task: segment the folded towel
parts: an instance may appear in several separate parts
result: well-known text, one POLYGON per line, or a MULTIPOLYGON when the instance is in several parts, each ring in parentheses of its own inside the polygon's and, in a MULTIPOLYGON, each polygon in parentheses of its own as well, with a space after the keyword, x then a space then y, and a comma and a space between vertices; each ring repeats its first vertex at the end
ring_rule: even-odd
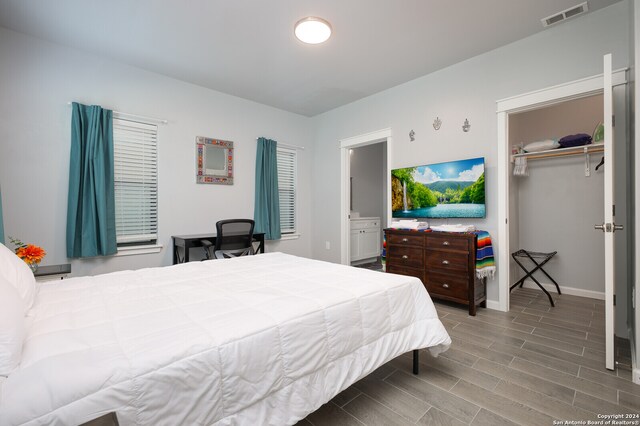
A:
POLYGON ((527 176, 529 175, 527 162, 527 158, 525 157, 518 157, 516 158, 515 159, 515 163, 513 171, 513 175, 516 176, 527 176))
POLYGON ((485 231, 476 231, 477 239, 476 264, 476 274, 480 279, 487 277, 494 278, 496 269, 494 256, 490 234, 485 231))
POLYGON ((429 226, 428 222, 408 221, 393 221, 391 225, 391 228, 398 229, 409 229, 414 230, 423 229, 427 229, 429 226))
POLYGON ((446 224, 442 225, 432 226, 431 229, 435 231, 444 232, 471 232, 475 231, 475 225, 468 225, 456 224, 452 225, 446 224))

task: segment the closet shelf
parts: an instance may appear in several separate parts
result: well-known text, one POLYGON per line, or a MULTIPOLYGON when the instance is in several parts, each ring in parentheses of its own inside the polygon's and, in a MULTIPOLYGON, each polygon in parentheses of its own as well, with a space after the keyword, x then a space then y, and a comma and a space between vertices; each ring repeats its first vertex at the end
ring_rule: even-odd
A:
POLYGON ((560 148, 549 150, 536 152, 517 154, 512 155, 512 160, 516 158, 524 157, 530 160, 557 157, 579 155, 602 152, 604 151, 604 143, 596 143, 598 144, 593 144, 575 147, 565 148, 560 148))
POLYGON ((529 160, 568 156, 583 155, 585 156, 585 176, 587 177, 591 176, 590 154, 604 152, 604 143, 596 143, 598 144, 593 144, 575 147, 554 149, 550 150, 518 154, 511 155, 511 162, 514 163, 516 158, 525 158, 529 160))

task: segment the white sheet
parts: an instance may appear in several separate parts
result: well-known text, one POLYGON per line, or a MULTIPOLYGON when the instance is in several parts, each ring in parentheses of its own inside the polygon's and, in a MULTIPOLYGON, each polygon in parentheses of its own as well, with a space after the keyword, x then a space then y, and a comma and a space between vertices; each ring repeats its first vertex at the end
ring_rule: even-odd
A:
POLYGON ((294 424, 342 390, 393 357, 416 348, 430 347, 434 354, 446 349, 451 342, 421 282, 415 278, 376 272, 275 253, 240 258, 202 262, 71 279, 41 286, 32 311, 33 321, 27 334, 21 365, 4 381, 0 403, 0 425, 77 425, 105 413, 115 410, 121 425, 236 424, 294 424))

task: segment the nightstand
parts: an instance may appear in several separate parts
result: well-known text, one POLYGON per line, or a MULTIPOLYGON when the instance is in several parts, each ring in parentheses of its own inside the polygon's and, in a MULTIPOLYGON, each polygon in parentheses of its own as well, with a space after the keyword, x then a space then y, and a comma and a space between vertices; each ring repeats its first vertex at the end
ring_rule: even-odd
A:
POLYGON ((34 274, 36 281, 41 282, 65 279, 71 272, 71 264, 61 264, 59 265, 54 265, 40 266, 34 274))

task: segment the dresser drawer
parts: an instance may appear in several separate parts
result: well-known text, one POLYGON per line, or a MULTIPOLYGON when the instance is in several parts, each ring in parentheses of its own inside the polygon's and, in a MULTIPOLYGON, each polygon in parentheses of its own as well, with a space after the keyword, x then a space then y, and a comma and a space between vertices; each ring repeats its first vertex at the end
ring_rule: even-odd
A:
POLYGON ((456 299, 468 302, 468 281, 466 277, 457 276, 432 272, 427 272, 425 285, 429 293, 433 293, 436 297, 441 296, 452 299, 456 299))
POLYGON ((389 234, 387 237, 387 241, 388 245, 392 245, 396 247, 410 246, 423 248, 425 239, 424 235, 418 235, 396 234, 389 234))
POLYGON ((449 235, 439 235, 436 233, 431 233, 427 238, 427 248, 440 249, 444 249, 459 250, 469 252, 469 247, 468 239, 449 235))
POLYGON ((404 266, 387 265, 386 272, 391 273, 415 277, 419 279, 424 283, 424 272, 422 268, 412 268, 404 266))
POLYGON ((420 268, 424 268, 424 251, 422 248, 410 247, 394 247, 388 251, 389 263, 393 265, 413 267, 420 268))
POLYGON ((428 250, 426 252, 426 264, 428 270, 438 270, 435 272, 442 272, 453 271, 458 273, 462 272, 467 275, 469 264, 469 257, 467 253, 456 252, 437 250, 428 250))

